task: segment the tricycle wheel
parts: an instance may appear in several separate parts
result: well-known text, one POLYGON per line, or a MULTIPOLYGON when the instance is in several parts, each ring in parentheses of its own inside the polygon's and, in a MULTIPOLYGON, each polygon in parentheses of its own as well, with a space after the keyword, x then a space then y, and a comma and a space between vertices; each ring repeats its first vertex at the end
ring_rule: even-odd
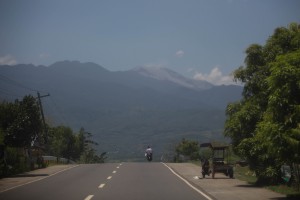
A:
POLYGON ((232 178, 233 178, 233 169, 232 168, 228 170, 229 177, 232 178))
POLYGON ((202 178, 205 178, 205 172, 202 171, 202 178))

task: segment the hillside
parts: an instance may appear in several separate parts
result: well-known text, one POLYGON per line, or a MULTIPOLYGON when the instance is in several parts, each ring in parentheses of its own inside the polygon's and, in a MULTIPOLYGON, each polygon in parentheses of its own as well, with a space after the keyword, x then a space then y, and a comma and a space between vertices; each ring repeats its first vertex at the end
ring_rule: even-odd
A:
POLYGON ((94 134, 94 138, 99 144, 99 151, 108 151, 110 159, 125 159, 138 160, 143 159, 144 148, 149 144, 154 148, 156 159, 166 152, 183 137, 196 139, 200 141, 218 140, 223 138, 221 134, 225 118, 225 109, 227 104, 240 98, 242 89, 238 86, 214 86, 206 82, 198 82, 184 77, 168 69, 156 69, 149 74, 149 69, 140 68, 127 71, 112 72, 94 63, 82 63, 75 61, 62 61, 49 66, 20 65, 10 66, 0 66, 0 100, 13 100, 28 94, 36 95, 36 89, 42 94, 50 93, 50 97, 43 98, 44 111, 48 122, 54 125, 63 124, 72 127, 76 132, 81 127, 94 134))

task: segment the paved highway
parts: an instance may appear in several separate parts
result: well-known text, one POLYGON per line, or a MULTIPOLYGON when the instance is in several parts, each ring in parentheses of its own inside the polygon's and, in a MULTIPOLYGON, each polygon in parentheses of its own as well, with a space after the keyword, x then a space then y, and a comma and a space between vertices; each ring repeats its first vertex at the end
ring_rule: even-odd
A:
POLYGON ((109 163, 105 164, 101 164, 81 165, 52 176, 47 177, 41 180, 28 184, 0 193, 0 199, 7 200, 32 199, 47 200, 51 200, 55 199, 60 200, 70 199, 75 200, 95 200, 99 199, 103 200, 122 200, 126 199, 131 200, 155 200, 159 199, 182 200, 205 200, 208 198, 203 196, 201 191, 194 188, 175 174, 166 166, 162 163, 109 163))

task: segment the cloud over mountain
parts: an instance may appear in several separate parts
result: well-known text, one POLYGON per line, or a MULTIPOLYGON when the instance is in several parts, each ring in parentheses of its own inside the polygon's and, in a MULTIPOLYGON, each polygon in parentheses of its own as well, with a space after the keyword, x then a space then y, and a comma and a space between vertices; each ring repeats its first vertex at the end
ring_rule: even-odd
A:
POLYGON ((181 75, 176 72, 164 67, 156 66, 147 66, 143 67, 137 67, 132 70, 144 76, 153 78, 159 80, 169 81, 173 83, 177 84, 183 87, 190 88, 188 89, 203 90, 208 89, 212 87, 212 84, 211 84, 204 80, 195 80, 187 78, 181 75))
POLYGON ((205 74, 198 72, 197 71, 193 77, 193 79, 202 81, 206 81, 212 84, 217 85, 236 85, 233 81, 233 76, 231 75, 224 75, 218 67, 214 67, 209 74, 205 74))
POLYGON ((15 58, 13 56, 9 55, 5 55, 5 56, 0 57, 0 65, 13 65, 17 64, 17 62, 15 58))

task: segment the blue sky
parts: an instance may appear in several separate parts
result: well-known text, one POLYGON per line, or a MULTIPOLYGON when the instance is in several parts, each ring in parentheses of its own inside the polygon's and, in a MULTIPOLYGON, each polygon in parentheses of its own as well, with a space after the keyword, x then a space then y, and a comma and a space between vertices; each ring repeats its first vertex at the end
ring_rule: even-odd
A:
POLYGON ((81 62, 94 62, 112 71, 127 70, 141 66, 167 67, 188 77, 198 79, 205 79, 215 83, 226 82, 230 73, 243 64, 245 49, 252 43, 264 44, 276 27, 285 26, 292 22, 300 23, 300 1, 296 0, 79 0, 0 0, 0 64, 31 63, 37 65, 49 65, 57 61, 66 60, 77 60, 81 62))

